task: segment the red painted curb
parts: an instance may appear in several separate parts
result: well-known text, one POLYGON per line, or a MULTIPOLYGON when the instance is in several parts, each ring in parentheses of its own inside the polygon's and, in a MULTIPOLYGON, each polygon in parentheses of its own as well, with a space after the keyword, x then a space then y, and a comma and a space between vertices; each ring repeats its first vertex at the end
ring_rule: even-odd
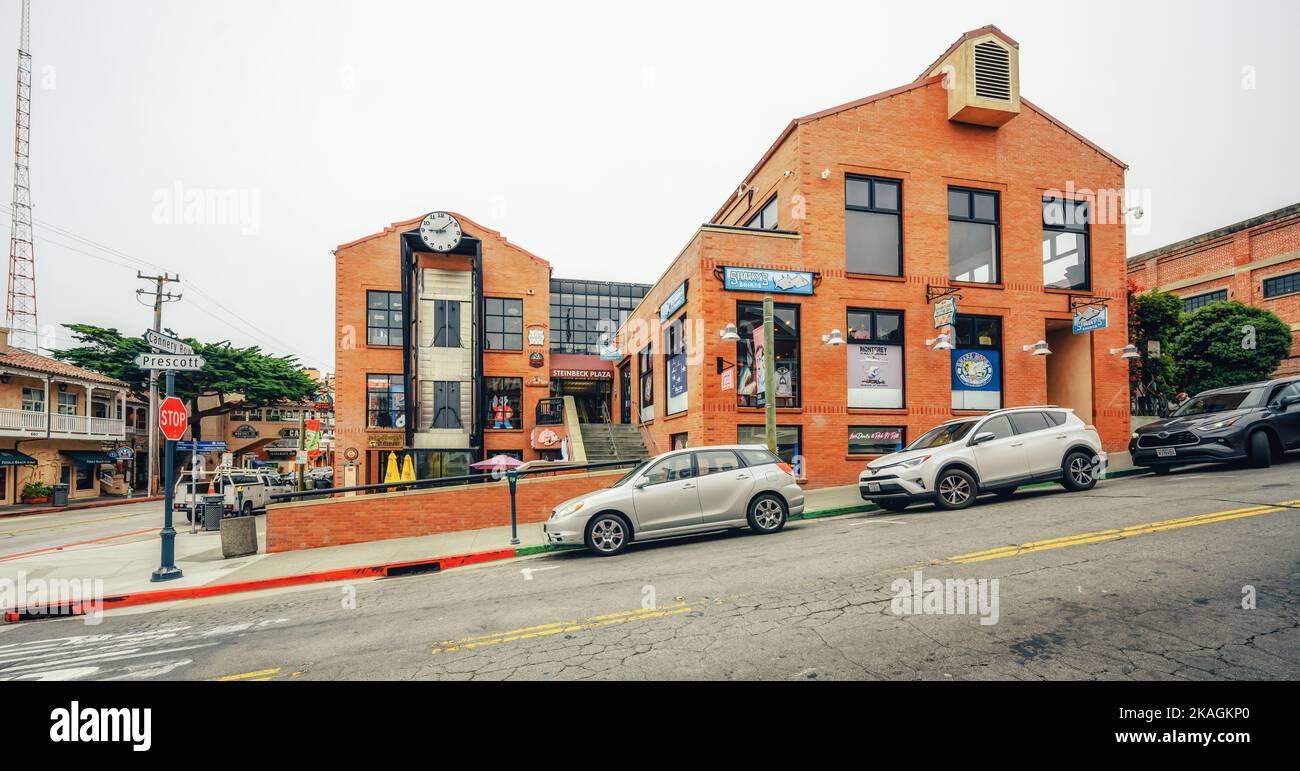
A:
POLYGON ((81 504, 71 504, 67 506, 45 508, 23 511, 0 513, 0 519, 71 511, 86 510, 138 503, 157 502, 165 499, 161 496, 138 498, 81 504))
MULTIPOLYGON (((462 566, 512 558, 516 556, 515 548, 434 558, 421 560, 333 570, 232 583, 138 592, 106 596, 103 601, 103 609, 108 610, 150 604, 208 597, 309 584, 370 578, 391 577, 444 570, 462 566)), ((8 609, 4 611, 5 620, 11 622, 27 619, 84 615, 81 602, 45 609, 8 609)))

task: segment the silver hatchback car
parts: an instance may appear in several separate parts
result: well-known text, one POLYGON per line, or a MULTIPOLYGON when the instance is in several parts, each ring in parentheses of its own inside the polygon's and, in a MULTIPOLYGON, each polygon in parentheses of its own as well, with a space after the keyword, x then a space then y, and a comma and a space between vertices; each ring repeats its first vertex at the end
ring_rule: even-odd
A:
POLYGON ((762 535, 782 530, 789 516, 803 513, 805 496, 796 482, 792 468, 764 446, 711 446, 668 452, 643 461, 608 488, 576 497, 557 506, 543 527, 548 544, 584 544, 598 555, 612 556, 623 552, 630 542, 702 532, 747 527, 762 535))

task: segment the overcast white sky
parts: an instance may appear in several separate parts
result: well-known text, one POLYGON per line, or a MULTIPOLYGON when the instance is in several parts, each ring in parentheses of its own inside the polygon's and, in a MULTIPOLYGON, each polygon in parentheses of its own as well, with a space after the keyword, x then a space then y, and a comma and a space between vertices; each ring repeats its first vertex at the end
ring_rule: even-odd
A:
MULTIPOLYGON (((1150 190, 1149 233, 1129 235, 1132 254, 1300 201, 1300 104, 1299 3, 1292 2, 871 2, 479 2, 279 0, 34 0, 32 43, 36 69, 32 145, 40 324, 88 322, 140 333, 151 315, 135 301, 135 259, 183 275, 185 300, 166 306, 165 324, 187 335, 295 353, 309 366, 332 367, 333 247, 434 209, 459 210, 552 262, 558 276, 651 282, 736 185, 791 118, 909 82, 962 32, 992 22, 1020 42, 1022 90, 1027 97, 1131 165, 1128 186, 1150 190), (158 196, 179 186, 183 191, 234 190, 258 205, 255 226, 158 224, 158 196)), ((17 49, 19 0, 1 0, 0 51, 17 49)), ((11 57, 0 56, 0 104, 12 105, 11 57)))

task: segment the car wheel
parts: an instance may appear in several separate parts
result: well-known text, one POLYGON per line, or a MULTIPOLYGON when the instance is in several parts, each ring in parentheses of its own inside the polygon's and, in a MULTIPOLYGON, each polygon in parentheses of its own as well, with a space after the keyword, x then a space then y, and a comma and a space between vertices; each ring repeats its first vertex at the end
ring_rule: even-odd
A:
POLYGON ((952 469, 942 473, 936 481, 936 504, 941 508, 947 510, 954 510, 963 509, 971 505, 975 497, 976 484, 973 478, 967 473, 959 469, 952 469))
POLYGON ((1094 465, 1094 459, 1089 455, 1079 450, 1068 454, 1063 462, 1063 476, 1061 482, 1062 486, 1069 491, 1075 492, 1091 490, 1096 484, 1096 473, 1094 465))
POLYGON ((1248 443, 1248 456, 1250 465, 1255 468, 1268 468, 1272 461, 1272 451, 1271 444, 1266 434, 1262 431, 1257 431, 1250 436, 1248 443))
POLYGON ((599 556, 614 556, 621 553, 626 549, 630 535, 630 527, 625 519, 618 514, 599 514, 589 522, 586 531, 586 545, 599 556))
POLYGON ((883 509, 894 512, 902 512, 910 505, 908 501, 897 500, 879 500, 871 502, 883 509))
POLYGON ((1004 500, 1009 499, 1014 496, 1018 489, 1016 486, 995 491, 997 497, 1004 500))
POLYGON ((253 516, 253 506, 251 501, 246 501, 243 505, 241 509, 241 516, 253 516))
POLYGON ((1172 472, 1172 467, 1167 465, 1163 466, 1158 466, 1150 467, 1153 473, 1158 476, 1166 476, 1172 472))
POLYGON ((785 501, 775 495, 762 495, 750 503, 748 514, 748 522, 753 531, 760 534, 768 534, 778 532, 784 527, 787 517, 787 511, 785 501))

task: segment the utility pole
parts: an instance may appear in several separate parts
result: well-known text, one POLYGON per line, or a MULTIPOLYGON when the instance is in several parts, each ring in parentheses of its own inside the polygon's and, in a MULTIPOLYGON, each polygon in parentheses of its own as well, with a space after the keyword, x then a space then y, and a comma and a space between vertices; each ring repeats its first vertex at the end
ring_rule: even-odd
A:
POLYGON ((305 452, 306 408, 299 409, 300 415, 298 434, 298 444, 295 462, 298 472, 297 477, 297 489, 300 493, 305 490, 305 478, 307 466, 300 458, 305 452))
MULTIPOLYGON (((158 431, 157 420, 158 404, 157 370, 150 370, 150 377, 147 480, 146 485, 148 497, 156 494, 157 435, 158 431)), ((138 280, 151 281, 155 283, 155 290, 137 289, 137 296, 151 296, 153 300, 153 315, 152 330, 157 333, 161 332, 162 309, 163 303, 180 301, 182 295, 163 291, 166 285, 172 283, 179 283, 181 276, 165 273, 160 276, 147 276, 137 271, 138 280)))
POLYGON ((777 453, 777 424, 775 370, 775 334, 774 301, 771 294, 765 294, 763 301, 764 339, 765 356, 764 369, 764 386, 765 438, 768 449, 773 453, 777 453))

